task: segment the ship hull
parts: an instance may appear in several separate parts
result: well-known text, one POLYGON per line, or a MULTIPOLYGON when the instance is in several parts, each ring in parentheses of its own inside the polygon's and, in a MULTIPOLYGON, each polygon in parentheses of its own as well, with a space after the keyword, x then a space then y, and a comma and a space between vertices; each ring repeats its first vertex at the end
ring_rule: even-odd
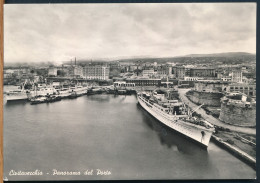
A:
POLYGON ((86 87, 82 87, 84 88, 78 88, 74 90, 77 94, 79 96, 86 95, 88 90, 88 88, 86 87))
POLYGON ((174 121, 174 120, 167 118, 166 115, 161 114, 159 110, 158 112, 155 108, 155 107, 147 105, 147 103, 138 96, 138 101, 142 108, 143 108, 151 115, 160 122, 167 126, 168 127, 174 130, 195 142, 203 147, 207 148, 212 134, 213 132, 212 130, 208 130, 200 128, 190 125, 190 124, 179 119, 174 121), (203 132, 203 136, 202 134, 203 132))
POLYGON ((16 101, 28 100, 28 98, 27 94, 19 94, 21 95, 10 96, 6 95, 8 96, 5 96, 7 102, 16 101))

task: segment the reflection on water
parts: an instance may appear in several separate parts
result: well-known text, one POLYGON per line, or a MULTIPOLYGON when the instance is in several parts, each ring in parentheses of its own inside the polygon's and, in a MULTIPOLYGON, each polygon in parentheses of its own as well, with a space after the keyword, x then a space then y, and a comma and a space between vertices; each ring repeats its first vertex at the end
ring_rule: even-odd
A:
POLYGON ((112 96, 101 94, 97 95, 91 95, 87 97, 93 101, 105 102, 109 102, 111 97, 112 96))
POLYGON ((163 125, 152 117, 137 104, 136 96, 93 95, 89 96, 84 96, 71 100, 64 100, 57 102, 47 104, 31 105, 28 103, 12 103, 4 105, 4 176, 11 180, 65 180, 134 179, 205 179, 251 178, 255 177, 255 171, 251 168, 212 143, 209 144, 208 151, 195 144, 174 131, 163 125), (79 176, 58 176, 52 175, 53 168, 60 171, 79 171, 83 173, 88 170, 97 169, 108 170, 113 173, 108 176, 103 176, 97 175, 87 176, 83 174, 79 176), (23 171, 28 171, 41 170, 45 174, 42 176, 9 176, 10 170, 23 171))
POLYGON ((25 100, 20 100, 18 101, 9 101, 4 103, 4 107, 6 108, 10 107, 23 106, 27 104, 29 102, 25 100))

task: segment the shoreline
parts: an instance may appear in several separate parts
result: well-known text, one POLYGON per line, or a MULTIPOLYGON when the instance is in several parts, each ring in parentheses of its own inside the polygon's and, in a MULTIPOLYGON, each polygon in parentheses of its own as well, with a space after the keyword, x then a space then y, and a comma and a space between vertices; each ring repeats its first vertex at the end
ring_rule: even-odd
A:
MULTIPOLYGON (((236 157, 240 160, 244 162, 254 169, 256 170, 256 161, 255 157, 256 157, 255 143, 250 140, 254 139, 255 141, 256 136, 252 134, 246 133, 244 133, 227 128, 219 126, 220 125, 215 125, 216 131, 212 136, 212 140, 214 143, 230 153, 236 157), (249 140, 240 136, 243 136, 241 135, 248 136, 249 140)), ((206 115, 214 117, 216 120, 220 120, 211 115, 210 115, 206 113, 207 111, 203 108, 201 108, 205 113, 206 115)), ((198 105, 197 104, 190 100, 190 98, 186 95, 186 91, 185 94, 186 98, 191 102, 196 105, 198 105)), ((199 111, 195 112, 200 115, 201 118, 205 119, 201 114, 199 111)), ((249 128, 249 127, 239 126, 242 128, 249 128)))
POLYGON ((217 145, 221 147, 239 159, 251 167, 255 170, 256 170, 256 159, 251 156, 245 152, 226 142, 222 139, 214 135, 212 135, 212 141, 217 145))
MULTIPOLYGON (((247 164, 251 167, 255 169, 256 169, 256 161, 254 157, 253 158, 254 154, 246 152, 239 147, 239 146, 243 146, 243 142, 240 140, 239 144, 236 144, 236 146, 232 145, 231 145, 230 141, 233 142, 235 134, 239 132, 231 131, 230 129, 217 126, 218 125, 214 125, 217 127, 217 133, 213 134, 211 139, 215 144, 219 146, 223 149, 227 151, 239 159, 247 164)), ((91 95, 97 95, 99 94, 95 93, 91 95)), ((111 94, 105 93, 102 94, 110 95, 111 94)), ((244 149, 248 149, 248 147, 244 147, 244 149)), ((85 94, 88 95, 90 94, 85 94)), ((236 143, 238 142, 237 140, 236 143)))

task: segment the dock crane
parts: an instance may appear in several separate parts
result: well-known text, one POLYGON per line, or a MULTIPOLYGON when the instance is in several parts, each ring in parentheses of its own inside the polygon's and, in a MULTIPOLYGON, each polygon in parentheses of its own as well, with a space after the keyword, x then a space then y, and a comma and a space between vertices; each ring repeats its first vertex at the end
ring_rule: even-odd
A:
POLYGON ((204 103, 202 104, 196 108, 196 109, 192 111, 190 115, 191 115, 199 109, 204 105, 204 103))

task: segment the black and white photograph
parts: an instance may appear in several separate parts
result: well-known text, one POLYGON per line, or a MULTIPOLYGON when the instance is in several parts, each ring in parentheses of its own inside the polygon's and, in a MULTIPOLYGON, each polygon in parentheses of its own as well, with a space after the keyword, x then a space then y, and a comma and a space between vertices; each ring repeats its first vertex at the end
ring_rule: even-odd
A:
POLYGON ((252 2, 238 3, 93 3, 71 4, 4 4, 4 50, 3 141, 4 181, 41 180, 183 180, 256 179, 256 15, 257 4, 252 2))

